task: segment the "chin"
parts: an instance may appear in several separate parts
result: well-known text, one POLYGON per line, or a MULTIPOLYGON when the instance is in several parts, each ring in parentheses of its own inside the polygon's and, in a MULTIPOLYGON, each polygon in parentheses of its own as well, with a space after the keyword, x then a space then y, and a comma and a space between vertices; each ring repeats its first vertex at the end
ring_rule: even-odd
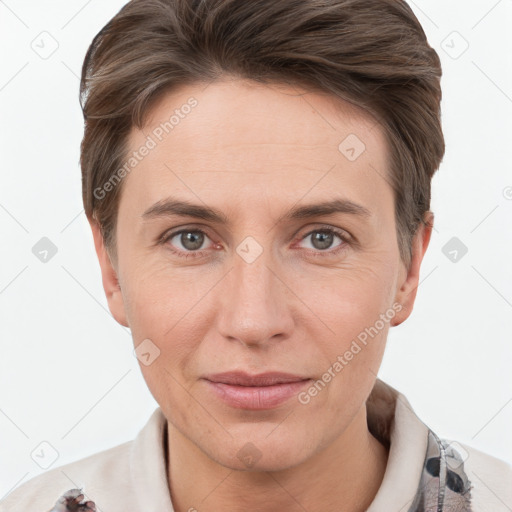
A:
POLYGON ((272 438, 273 434, 268 434, 272 430, 265 429, 258 432, 253 428, 254 436, 248 431, 243 435, 235 436, 210 446, 212 450, 203 448, 205 453, 219 464, 230 469, 240 471, 279 471, 291 468, 301 463, 311 455, 305 452, 308 447, 306 443, 289 432, 283 435, 272 438))

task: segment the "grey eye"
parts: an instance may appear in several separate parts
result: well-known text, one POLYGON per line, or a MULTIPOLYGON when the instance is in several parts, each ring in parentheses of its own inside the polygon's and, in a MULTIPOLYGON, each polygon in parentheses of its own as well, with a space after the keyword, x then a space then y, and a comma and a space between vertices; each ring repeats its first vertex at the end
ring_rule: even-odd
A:
MULTIPOLYGON (((202 231, 189 230, 177 233, 170 239, 171 243, 177 237, 179 242, 186 251, 195 251, 201 249, 206 237, 206 236, 202 231)), ((173 246, 177 244, 173 242, 173 246)), ((178 246, 179 250, 181 248, 178 246)))
POLYGON ((308 247, 317 250, 325 250, 331 248, 335 239, 336 238, 340 239, 343 243, 344 239, 334 231, 326 229, 311 231, 313 232, 308 233, 303 239, 304 240, 310 239, 312 247, 308 247))

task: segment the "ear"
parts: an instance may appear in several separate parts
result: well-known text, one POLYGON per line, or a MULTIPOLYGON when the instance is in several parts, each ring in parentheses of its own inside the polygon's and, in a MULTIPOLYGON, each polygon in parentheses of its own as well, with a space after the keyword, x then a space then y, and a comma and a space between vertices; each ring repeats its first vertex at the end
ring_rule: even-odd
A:
POLYGON ((116 270, 112 264, 110 257, 105 247, 103 237, 98 222, 92 218, 88 218, 93 235, 96 253, 99 261, 102 275, 102 282, 110 311, 117 322, 126 327, 129 327, 125 311, 123 298, 116 270))
POLYGON ((434 214, 429 210, 425 215, 425 224, 421 223, 413 239, 412 246, 412 254, 410 268, 407 270, 403 264, 399 282, 400 287, 395 296, 395 302, 401 304, 402 308, 390 322, 390 326, 396 326, 402 323, 409 317, 412 312, 419 282, 420 267, 425 253, 429 244, 434 220, 434 214))

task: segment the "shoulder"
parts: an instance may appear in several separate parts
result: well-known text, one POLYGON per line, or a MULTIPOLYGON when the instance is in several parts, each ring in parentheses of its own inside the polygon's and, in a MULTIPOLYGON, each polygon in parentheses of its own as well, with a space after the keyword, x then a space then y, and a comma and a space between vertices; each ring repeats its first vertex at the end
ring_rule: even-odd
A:
POLYGON ((448 443, 450 447, 456 450, 460 455, 462 460, 465 473, 471 484, 471 500, 472 508, 475 512, 486 511, 499 512, 512 510, 512 466, 504 461, 464 443, 445 439, 444 442, 448 443))
POLYGON ((109 489, 115 489, 115 494, 121 493, 126 497, 130 493, 129 462, 132 440, 124 443, 73 462, 49 470, 31 479, 18 487, 0 502, 0 512, 46 512, 50 511, 59 497, 72 488, 81 488, 86 498, 101 504, 102 509, 114 512, 116 509, 114 501, 114 497, 110 496, 109 489))
POLYGON ((483 452, 463 443, 444 438, 440 438, 430 429, 426 454, 422 473, 413 503, 407 512, 417 512, 429 510, 436 510, 478 512, 510 512, 512 508, 512 467, 504 461, 483 452))

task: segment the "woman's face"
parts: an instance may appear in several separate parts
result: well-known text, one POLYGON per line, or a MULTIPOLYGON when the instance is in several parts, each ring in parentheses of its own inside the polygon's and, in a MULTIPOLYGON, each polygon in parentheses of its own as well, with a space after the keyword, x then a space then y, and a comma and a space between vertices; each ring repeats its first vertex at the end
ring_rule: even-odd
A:
MULTIPOLYGON (((229 81, 183 87, 159 100, 143 130, 134 129, 129 137, 131 162, 124 180, 117 225, 117 282, 106 258, 100 258, 110 308, 118 322, 130 326, 145 380, 168 420, 178 431, 214 461, 237 470, 247 468, 247 453, 262 469, 290 468, 318 453, 344 432, 360 412, 373 386, 382 358, 389 326, 399 324, 410 314, 415 294, 417 259, 408 274, 399 257, 392 190, 388 181, 387 146, 380 126, 345 103, 335 103, 327 96, 282 86, 266 86, 244 81, 229 81), (280 371, 311 380, 290 387, 291 396, 273 402, 266 390, 244 390, 253 397, 234 402, 222 399, 223 385, 214 385, 204 377, 227 371, 241 371, 252 375, 280 371), (306 206, 333 203, 330 213, 306 206), (187 215, 179 202, 194 206, 187 215), (202 210, 215 210, 217 216, 203 214, 202 210)), ((97 249, 102 245, 95 230, 97 249)))

